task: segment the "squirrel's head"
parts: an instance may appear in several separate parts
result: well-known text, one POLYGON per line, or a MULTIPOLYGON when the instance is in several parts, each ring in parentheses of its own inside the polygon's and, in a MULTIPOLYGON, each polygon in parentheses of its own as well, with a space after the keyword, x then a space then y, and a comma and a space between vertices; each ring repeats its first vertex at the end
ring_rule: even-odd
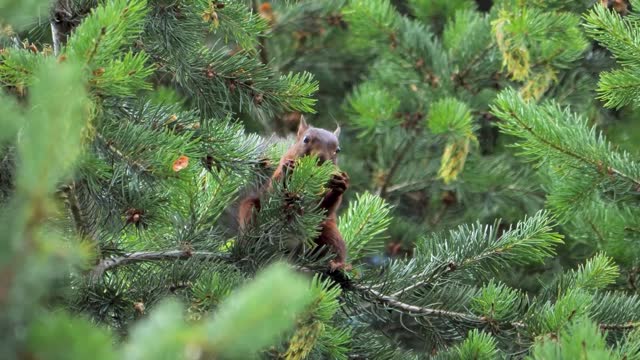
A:
POLYGON ((340 133, 340 129, 339 125, 333 132, 319 128, 315 128, 307 124, 306 120, 301 116, 296 140, 297 156, 300 157, 310 155, 315 155, 318 157, 320 164, 330 160, 335 164, 337 164, 337 156, 340 151, 339 142, 338 138, 340 133))

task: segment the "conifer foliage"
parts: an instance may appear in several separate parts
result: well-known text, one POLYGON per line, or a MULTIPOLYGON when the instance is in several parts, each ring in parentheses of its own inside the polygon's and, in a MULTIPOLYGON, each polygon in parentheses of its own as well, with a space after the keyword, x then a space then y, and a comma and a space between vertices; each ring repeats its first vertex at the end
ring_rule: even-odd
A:
POLYGON ((495 359, 640 358, 640 298, 636 283, 640 253, 640 138, 631 136, 638 94, 640 2, 494 1, 490 12, 480 12, 473 1, 379 0, 283 1, 273 3, 235 0, 0 0, 0 308, 0 349, 3 359, 248 359, 495 359), (254 222, 240 230, 232 216, 239 200, 269 178, 292 139, 268 137, 274 130, 283 136, 305 112, 316 126, 342 126, 340 166, 305 156, 264 194, 254 222), (352 181, 337 219, 352 269, 329 271, 330 253, 319 252, 313 242, 326 215, 319 204, 335 171, 345 170, 352 181))

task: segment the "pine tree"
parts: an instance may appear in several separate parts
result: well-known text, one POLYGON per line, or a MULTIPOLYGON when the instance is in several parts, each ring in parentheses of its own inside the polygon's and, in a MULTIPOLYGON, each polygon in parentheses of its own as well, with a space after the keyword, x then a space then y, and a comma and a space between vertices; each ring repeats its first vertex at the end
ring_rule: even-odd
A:
POLYGON ((281 358, 290 359, 533 358, 636 358, 640 356, 640 303, 635 284, 638 258, 640 174, 636 138, 608 140, 600 130, 623 129, 634 114, 638 0, 624 9, 583 2, 497 0, 488 14, 479 12, 472 1, 312 1, 264 3, 229 0, 74 0, 13 2, 0 0, 1 159, 0 174, 1 227, 0 296, 3 358, 281 358), (310 157, 300 159, 285 183, 275 183, 265 200, 255 225, 240 233, 230 215, 237 200, 270 176, 291 138, 268 138, 269 133, 287 134, 301 113, 315 113, 311 123, 331 127, 336 117, 344 129, 340 167, 353 179, 338 220, 353 271, 328 272, 329 255, 317 256, 312 242, 325 215, 317 206, 334 167, 310 157))

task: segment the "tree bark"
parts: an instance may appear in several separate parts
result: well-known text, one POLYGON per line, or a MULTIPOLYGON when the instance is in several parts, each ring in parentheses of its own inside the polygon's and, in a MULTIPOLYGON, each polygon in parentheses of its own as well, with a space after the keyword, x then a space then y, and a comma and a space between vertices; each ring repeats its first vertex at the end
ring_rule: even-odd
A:
POLYGON ((73 29, 78 26, 84 16, 89 12, 90 8, 75 9, 71 0, 55 0, 50 11, 50 24, 52 36, 52 42, 55 56, 59 55, 62 47, 66 42, 73 29))

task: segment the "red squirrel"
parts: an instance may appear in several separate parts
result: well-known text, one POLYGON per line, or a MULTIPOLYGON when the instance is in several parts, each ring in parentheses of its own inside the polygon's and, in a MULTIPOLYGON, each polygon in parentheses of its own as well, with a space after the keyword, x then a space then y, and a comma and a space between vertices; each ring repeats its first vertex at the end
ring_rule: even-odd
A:
MULTIPOLYGON (((273 181, 281 181, 286 172, 292 169, 296 160, 304 156, 313 155, 317 156, 320 164, 329 161, 337 165, 337 156, 340 151, 338 138, 340 133, 339 125, 334 132, 308 125, 301 115, 295 143, 288 149, 281 159, 274 173, 261 192, 269 191, 273 181)), ((318 246, 326 245, 335 253, 335 258, 329 262, 329 266, 332 272, 338 269, 348 270, 350 266, 346 264, 346 246, 343 238, 337 227, 337 211, 341 203, 343 195, 350 183, 346 173, 342 172, 333 176, 327 185, 328 190, 324 195, 320 205, 321 208, 326 210, 326 218, 321 224, 321 234, 314 240, 318 246)), ((260 211, 260 195, 245 198, 239 206, 238 219, 241 230, 245 229, 248 223, 255 220, 253 210, 260 211)))

